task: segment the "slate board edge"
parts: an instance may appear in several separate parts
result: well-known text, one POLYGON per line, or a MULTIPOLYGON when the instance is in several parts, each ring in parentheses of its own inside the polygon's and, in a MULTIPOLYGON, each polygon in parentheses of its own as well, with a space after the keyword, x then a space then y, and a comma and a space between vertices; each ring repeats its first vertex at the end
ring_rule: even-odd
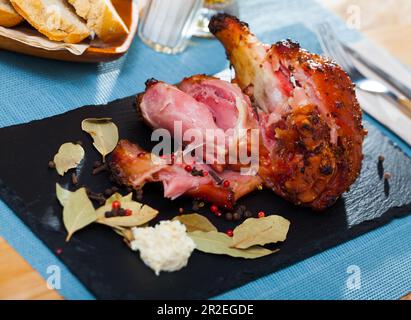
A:
MULTIPOLYGON (((261 269, 258 275, 249 274, 245 273, 241 273, 241 277, 236 276, 234 272, 232 277, 226 278, 218 289, 210 291, 205 295, 199 295, 191 299, 207 299, 217 295, 234 289, 240 287, 245 284, 263 277, 278 271, 295 263, 300 262, 317 254, 324 251, 324 247, 328 250, 349 240, 353 239, 379 227, 386 225, 393 220, 407 216, 411 213, 411 204, 398 208, 392 208, 386 212, 379 218, 364 222, 349 229, 348 233, 337 236, 331 235, 318 242, 309 250, 301 254, 294 254, 290 256, 274 269, 268 264, 267 268, 261 269), (238 283, 234 286, 229 284, 234 282, 238 283)), ((24 202, 0 180, 0 196, 14 212, 26 208, 24 202)), ((94 292, 92 287, 87 289, 92 292, 95 297, 99 296, 98 292, 94 292)), ((68 264, 66 266, 75 276, 75 273, 68 264)), ((48 247, 46 243, 42 240, 40 235, 35 235, 48 247)), ((56 256, 63 265, 65 263, 56 256)), ((26 219, 22 219, 26 225, 26 219)))
MULTIPOLYGON (((337 236, 333 235, 325 238, 320 241, 309 250, 299 254, 295 254, 291 255, 275 268, 269 265, 265 268, 260 269, 258 275, 242 273, 237 273, 242 275, 240 276, 233 275, 224 279, 220 286, 215 290, 208 291, 206 295, 199 295, 191 298, 200 299, 209 298, 227 291, 234 289, 252 281, 278 271, 297 262, 302 261, 318 253, 322 252, 366 233, 376 228, 387 224, 394 219, 404 217, 411 213, 411 204, 401 207, 392 208, 378 218, 364 222, 351 228, 348 233, 337 236), (235 286, 230 284, 233 280, 237 282, 235 286)), ((0 178, 0 196, 14 212, 26 208, 24 203, 0 178)), ((118 99, 103 105, 90 105, 77 108, 78 109, 86 108, 95 109, 110 105, 124 102, 129 103, 134 103, 135 95, 118 99)), ((7 128, 24 126, 45 120, 50 120, 70 113, 77 109, 75 109, 66 112, 41 119, 37 119, 26 123, 13 125, 1 128, 0 131, 7 128)), ((398 145, 377 128, 377 129, 388 141, 393 147, 407 157, 408 156, 398 145)), ((76 273, 57 256, 53 253, 59 261, 60 261, 75 275, 76 273)), ((94 296, 99 297, 98 293, 94 292, 92 288, 86 287, 92 292, 94 296)), ((37 233, 36 236, 39 239, 49 248, 37 233)), ((28 227, 26 220, 19 217, 28 227)), ((375 127, 373 123, 370 124, 375 127)))
POLYGON ((87 105, 72 109, 62 113, 57 114, 47 117, 39 119, 34 119, 30 121, 23 123, 14 124, 2 127, 0 127, 0 133, 2 129, 7 129, 16 128, 33 124, 46 120, 51 120, 68 114, 79 109, 86 108, 93 108, 98 109, 100 108, 109 106, 113 104, 117 104, 123 102, 127 102, 129 99, 133 104, 134 107, 135 105, 135 100, 137 95, 133 95, 131 96, 125 97, 113 100, 105 104, 95 105, 87 105))

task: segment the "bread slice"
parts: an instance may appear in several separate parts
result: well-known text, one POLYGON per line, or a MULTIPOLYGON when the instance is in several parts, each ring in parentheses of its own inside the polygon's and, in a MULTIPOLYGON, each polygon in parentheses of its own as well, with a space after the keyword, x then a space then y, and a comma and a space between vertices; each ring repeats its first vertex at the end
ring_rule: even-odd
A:
POLYGON ((122 38, 128 34, 129 30, 113 6, 110 0, 68 0, 69 3, 73 5, 78 15, 86 20, 88 28, 96 33, 99 38, 105 42, 116 40, 122 38))
POLYGON ((11 3, 18 13, 24 17, 30 24, 40 32, 52 40, 59 41, 63 41, 67 43, 78 43, 89 36, 90 32, 84 21, 76 15, 74 11, 68 3, 64 0, 11 0, 11 3))
POLYGON ((0 0, 0 26, 7 27, 12 27, 17 25, 23 21, 24 20, 14 9, 11 4, 9 0, 0 0))

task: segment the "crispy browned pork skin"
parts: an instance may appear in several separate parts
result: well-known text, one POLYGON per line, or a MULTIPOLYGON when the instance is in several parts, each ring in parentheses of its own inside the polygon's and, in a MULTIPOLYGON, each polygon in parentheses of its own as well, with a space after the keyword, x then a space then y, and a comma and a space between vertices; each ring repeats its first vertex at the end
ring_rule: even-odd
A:
POLYGON ((365 134, 361 121, 362 115, 355 93, 354 86, 346 73, 335 63, 321 56, 307 52, 298 45, 289 40, 279 42, 271 46, 262 43, 248 30, 248 25, 231 16, 222 14, 214 17, 210 23, 210 30, 220 41, 226 49, 227 55, 236 72, 235 82, 249 95, 253 103, 259 110, 259 123, 264 144, 268 151, 267 155, 262 155, 262 165, 259 173, 265 184, 281 196, 297 204, 321 210, 331 206, 350 186, 356 179, 359 174, 363 157, 362 145, 365 134))
POLYGON ((220 174, 215 174, 212 168, 204 164, 196 164, 195 167, 198 172, 205 172, 210 173, 205 176, 199 175, 194 176, 193 174, 185 170, 186 163, 178 164, 157 163, 162 160, 152 154, 147 152, 137 145, 125 140, 121 140, 112 155, 111 168, 116 178, 122 184, 134 187, 137 190, 142 188, 146 183, 155 182, 162 182, 164 189, 164 196, 171 199, 174 199, 182 195, 204 200, 226 209, 232 209, 236 201, 241 197, 256 189, 261 183, 261 179, 257 176, 244 176, 234 171, 226 170, 220 174), (230 187, 225 187, 221 182, 225 180, 230 181, 230 187), (210 172, 214 173, 214 177, 210 172))
MULTIPOLYGON (((158 164, 151 161, 154 156, 128 141, 121 141, 113 154, 111 165, 114 173, 120 182, 138 189, 148 182, 163 182, 165 196, 172 199, 184 195, 206 200, 228 209, 233 207, 236 200, 254 190, 262 183, 282 197, 296 204, 310 207, 316 210, 322 210, 332 205, 355 180, 360 172, 362 157, 362 144, 365 134, 361 121, 361 112, 355 96, 354 87, 346 73, 332 61, 301 49, 299 45, 288 40, 270 46, 262 43, 249 31, 247 25, 228 15, 219 15, 211 20, 210 29, 226 48, 227 54, 236 72, 236 78, 233 84, 215 78, 199 75, 186 78, 177 86, 154 80, 148 81, 145 93, 137 97, 138 109, 146 122, 154 129, 163 128, 173 133, 175 120, 182 123, 182 135, 191 128, 204 133, 208 129, 214 129, 214 136, 207 136, 206 145, 220 135, 227 137, 233 135, 240 129, 245 129, 248 135, 252 129, 259 129, 259 169, 253 176, 242 176, 239 171, 244 166, 233 164, 196 164, 196 169, 211 173, 206 176, 193 175, 185 169, 187 163, 158 164), (223 180, 230 181, 229 187, 222 185, 223 180)), ((226 144, 218 144, 215 152, 227 156, 229 148, 226 144)))

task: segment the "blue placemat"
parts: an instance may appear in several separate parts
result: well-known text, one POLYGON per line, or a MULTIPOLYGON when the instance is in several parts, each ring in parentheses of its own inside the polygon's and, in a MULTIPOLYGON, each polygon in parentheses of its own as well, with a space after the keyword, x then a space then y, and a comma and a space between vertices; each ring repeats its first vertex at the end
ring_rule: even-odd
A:
MULTIPOLYGON (((177 56, 169 56, 153 52, 137 40, 127 55, 118 61, 106 64, 87 65, 45 60, 6 52, 0 52, 0 127, 34 120, 61 113, 88 104, 100 104, 141 91, 147 78, 153 77, 173 83, 179 81, 182 77, 197 73, 215 74, 227 66, 224 51, 216 40, 194 40, 186 52, 177 56)), ((227 299, 351 299, 355 298, 372 299, 397 299, 411 289, 411 232, 411 217, 395 221, 384 227, 273 274, 217 297, 227 299), (351 281, 355 275, 355 286, 351 281)), ((241 18, 249 23, 251 28, 262 40, 271 43, 283 38, 294 38, 310 51, 321 52, 314 34, 309 30, 313 25, 325 19, 332 21, 345 40, 354 41, 361 37, 357 32, 347 30, 342 22, 312 0, 257 0, 253 1, 240 1, 241 18)), ((50 252, 14 214, 7 206, 0 202, 0 233, 45 279, 53 273, 49 266, 58 266, 61 271, 61 294, 67 299, 92 299, 92 296, 58 259, 54 253, 50 252)), ((383 127, 378 126, 395 141, 411 156, 411 148, 383 127)))

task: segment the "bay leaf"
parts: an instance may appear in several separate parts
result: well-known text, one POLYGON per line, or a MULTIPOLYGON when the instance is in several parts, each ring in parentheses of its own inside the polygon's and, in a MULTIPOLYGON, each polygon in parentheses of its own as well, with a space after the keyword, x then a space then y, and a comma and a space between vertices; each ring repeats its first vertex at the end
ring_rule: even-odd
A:
POLYGON ((93 145, 99 152, 102 156, 104 162, 106 156, 113 151, 117 144, 119 139, 119 135, 117 126, 112 122, 110 118, 89 118, 84 120, 83 119, 81 126, 83 131, 89 133, 92 137, 94 141, 93 145))
POLYGON ((289 220, 277 215, 271 215, 263 218, 250 218, 246 220, 240 225, 233 230, 233 235, 231 247, 241 249, 245 249, 257 245, 264 245, 270 243, 277 243, 286 239, 290 224, 289 220))
POLYGON ((87 195, 85 188, 81 188, 73 192, 66 198, 63 197, 64 208, 63 211, 63 220, 65 227, 68 231, 68 235, 65 241, 69 241, 72 236, 75 232, 96 221, 97 219, 96 211, 87 195))
POLYGON ((158 211, 146 205, 133 201, 126 202, 121 202, 121 207, 124 209, 128 209, 132 210, 132 215, 128 216, 121 216, 106 218, 104 213, 112 210, 111 204, 107 204, 97 209, 97 214, 98 218, 97 222, 103 224, 113 227, 136 227, 141 226, 145 224, 153 219, 158 215, 158 211))
POLYGON ((113 227, 113 230, 119 235, 123 237, 126 241, 130 243, 130 242, 134 240, 134 237, 131 228, 119 227, 113 227))
POLYGON ((69 200, 69 198, 73 192, 70 191, 61 187, 57 182, 56 184, 56 195, 61 205, 62 206, 64 207, 67 203, 69 200))
POLYGON ((114 193, 113 195, 106 200, 105 204, 111 204, 115 201, 126 202, 132 201, 132 198, 133 194, 131 193, 125 196, 122 196, 122 195, 118 193, 114 193))
POLYGON ((206 232, 213 231, 217 231, 217 229, 205 216, 195 213, 192 214, 180 215, 173 218, 172 221, 177 220, 179 221, 186 226, 187 232, 201 231, 206 232))
POLYGON ((271 254, 275 252, 262 247, 258 246, 251 247, 247 249, 241 249, 231 248, 232 239, 227 235, 223 233, 214 231, 206 232, 199 231, 189 232, 188 234, 196 244, 196 249, 203 252, 208 253, 224 255, 228 255, 234 257, 249 259, 253 259, 262 257, 271 254))
POLYGON ((82 146, 78 144, 69 143, 65 143, 59 147, 58 153, 54 157, 55 167, 59 175, 63 176, 67 171, 71 169, 76 168, 81 161, 84 157, 85 152, 82 146))

